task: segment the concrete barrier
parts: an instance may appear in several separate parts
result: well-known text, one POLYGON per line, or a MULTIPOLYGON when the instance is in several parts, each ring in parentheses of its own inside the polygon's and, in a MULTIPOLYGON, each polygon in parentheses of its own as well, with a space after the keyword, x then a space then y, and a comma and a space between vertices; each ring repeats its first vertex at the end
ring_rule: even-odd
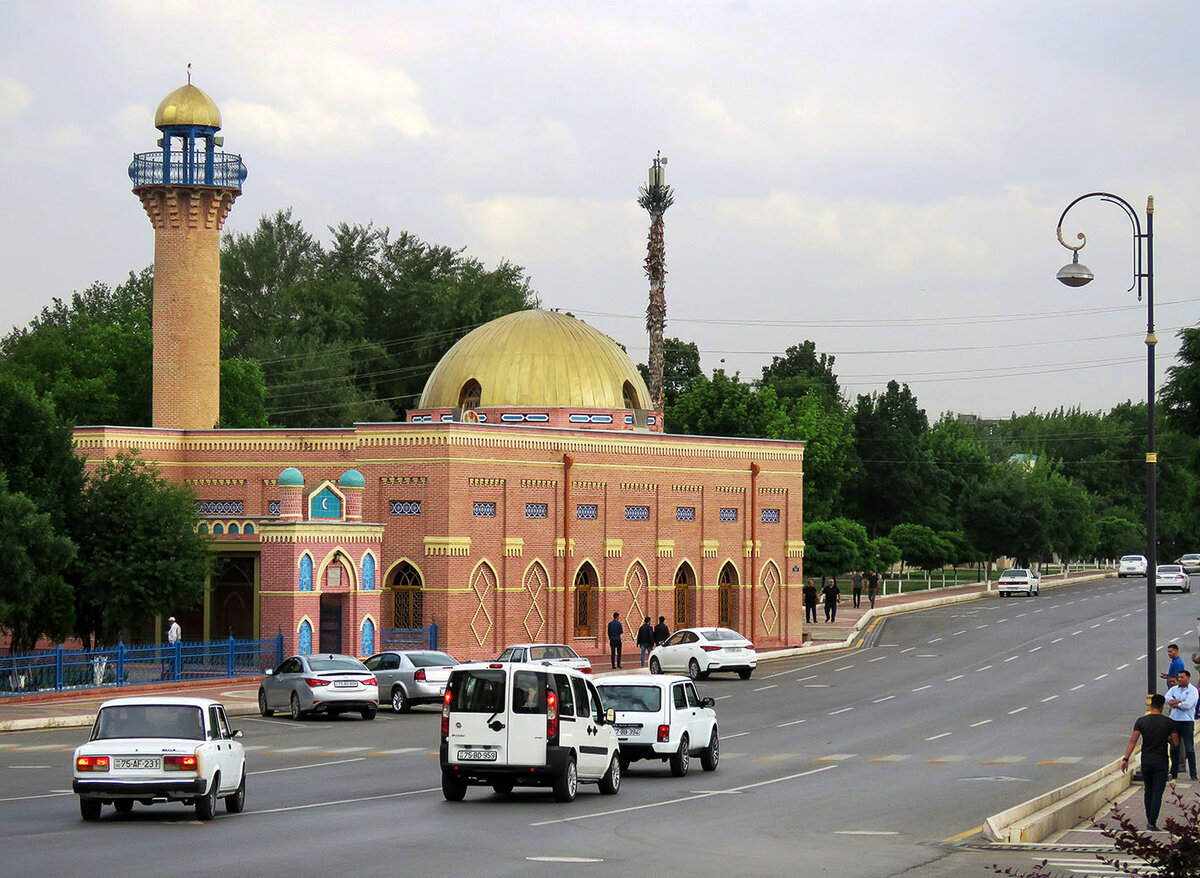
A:
POLYGON ((1053 833, 1073 828, 1096 812, 1130 786, 1134 766, 1132 761, 1128 772, 1120 772, 1121 760, 1116 760, 1079 779, 992 816, 985 821, 983 835, 992 842, 1034 844, 1042 841, 1053 833))

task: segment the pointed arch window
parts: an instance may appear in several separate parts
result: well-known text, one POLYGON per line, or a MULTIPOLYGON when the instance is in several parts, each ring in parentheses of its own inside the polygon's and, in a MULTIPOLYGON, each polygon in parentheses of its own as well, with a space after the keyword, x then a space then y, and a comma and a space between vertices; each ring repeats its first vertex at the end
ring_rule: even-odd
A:
POLYGON ((624 408, 634 410, 642 408, 638 395, 631 382, 626 381, 622 387, 624 408))
POLYGON ((734 617, 736 613, 734 588, 738 581, 737 573, 732 564, 727 562, 720 572, 718 584, 718 624, 725 627, 734 627, 734 617))
POLYGON ((463 386, 460 392, 459 401, 459 407, 464 411, 476 409, 480 406, 482 391, 481 386, 477 380, 470 379, 463 386))
POLYGON ((585 563, 578 571, 575 578, 574 606, 575 610, 575 637, 588 637, 593 635, 597 610, 596 603, 596 593, 597 579, 595 571, 590 564, 585 563))
POLYGON ((685 563, 680 566, 675 575, 674 584, 674 625, 676 629, 691 626, 693 617, 692 606, 694 575, 690 565, 685 563))
POLYGON ((392 581, 392 627, 399 629, 415 629, 423 626, 423 583, 419 572, 411 564, 404 562, 397 569, 392 581))

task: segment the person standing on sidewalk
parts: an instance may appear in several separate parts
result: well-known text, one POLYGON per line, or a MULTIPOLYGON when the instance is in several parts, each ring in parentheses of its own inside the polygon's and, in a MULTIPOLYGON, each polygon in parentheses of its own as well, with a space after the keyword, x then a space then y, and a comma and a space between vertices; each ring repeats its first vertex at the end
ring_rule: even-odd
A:
POLYGON ((1128 769, 1129 759, 1140 737, 1142 741, 1141 770, 1144 788, 1144 804, 1149 831, 1158 831, 1157 822, 1167 781, 1168 769, 1168 745, 1174 746, 1178 745, 1178 735, 1171 720, 1161 714, 1167 700, 1160 694, 1154 693, 1150 700, 1149 713, 1138 717, 1121 764, 1122 773, 1128 769))
POLYGON ((612 620, 608 623, 607 630, 610 646, 612 668, 617 669, 621 668, 622 639, 624 632, 624 628, 619 619, 619 612, 612 613, 612 620))
POLYGON ((665 617, 661 615, 658 618, 658 622, 654 629, 654 645, 658 646, 665 642, 670 637, 670 631, 665 622, 665 617))
POLYGON ((875 607, 875 602, 878 592, 880 579, 876 571, 872 570, 867 574, 867 591, 871 610, 875 607))
POLYGON ((863 587, 863 577, 862 572, 855 570, 852 575, 852 607, 858 609, 860 605, 863 587))
POLYGON ((823 591, 825 618, 825 622, 836 622, 836 617, 837 605, 840 601, 840 591, 837 587, 833 578, 829 578, 823 591))
POLYGON ((651 623, 651 617, 646 616, 643 623, 639 628, 636 637, 636 641, 640 651, 641 667, 646 666, 648 656, 655 645, 654 627, 651 623))
POLYGON ((812 579, 808 579, 802 590, 803 602, 805 610, 805 623, 811 622, 817 624, 817 615, 818 593, 812 579))
POLYGON ((1185 754, 1191 780, 1197 780, 1197 765, 1194 740, 1194 731, 1197 702, 1200 697, 1200 692, 1192 685, 1190 672, 1185 669, 1178 672, 1176 684, 1166 694, 1166 703, 1170 708, 1170 716, 1179 740, 1171 749, 1171 779, 1177 779, 1184 760, 1185 754))
POLYGON ((1177 644, 1173 643, 1168 645, 1167 650, 1167 654, 1170 661, 1168 669, 1165 673, 1160 674, 1161 678, 1166 680, 1168 687, 1175 685, 1177 676, 1179 672, 1185 669, 1185 664, 1179 653, 1179 648, 1177 644))
POLYGON ((181 637, 181 628, 174 616, 168 618, 169 626, 166 637, 168 645, 174 647, 181 637))

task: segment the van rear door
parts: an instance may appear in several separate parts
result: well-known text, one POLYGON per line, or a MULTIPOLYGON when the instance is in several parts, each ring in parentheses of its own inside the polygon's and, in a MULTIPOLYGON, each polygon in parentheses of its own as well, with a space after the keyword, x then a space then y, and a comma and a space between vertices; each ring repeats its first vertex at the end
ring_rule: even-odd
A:
POLYGON ((508 732, 508 764, 518 766, 544 766, 546 759, 547 731, 547 672, 518 669, 511 674, 512 685, 510 722, 508 732))
POLYGON ((471 668, 454 670, 449 679, 450 705, 447 759, 449 763, 464 765, 503 765, 509 762, 507 751, 508 729, 505 713, 509 674, 507 668, 471 668))

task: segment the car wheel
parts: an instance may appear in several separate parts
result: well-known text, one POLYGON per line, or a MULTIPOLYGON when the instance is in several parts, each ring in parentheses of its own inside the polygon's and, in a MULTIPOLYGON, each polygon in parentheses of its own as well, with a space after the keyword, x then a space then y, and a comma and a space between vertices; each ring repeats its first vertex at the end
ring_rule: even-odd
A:
POLYGON ((715 726, 710 737, 709 746, 701 753, 701 764, 704 771, 715 771, 718 765, 720 754, 720 748, 718 732, 715 726))
POLYGON ((391 692, 391 705, 394 712, 401 713, 408 713, 411 709, 411 703, 402 687, 396 685, 391 692))
POLYGON ((297 694, 293 692, 290 701, 290 714, 292 719, 298 721, 304 718, 304 713, 301 709, 299 699, 297 694))
POLYGON ((578 787, 578 779, 576 762, 574 756, 571 756, 555 779, 553 785, 553 791, 555 799, 560 802, 572 802, 576 796, 578 787))
POLYGON ((651 674, 657 675, 662 673, 662 669, 659 660, 656 658, 651 658, 649 664, 649 669, 651 674))
POLYGON ((747 680, 751 678, 754 669, 740 669, 738 673, 739 678, 743 680, 747 680))
POLYGON ((690 767, 690 744, 688 736, 685 732, 681 739, 679 748, 676 753, 670 757, 670 768, 673 776, 678 777, 683 777, 687 775, 690 767))
POLYGON ((373 705, 369 705, 361 709, 361 715, 363 720, 367 721, 375 719, 377 712, 377 706, 373 705))
POLYGON ((688 675, 693 681, 701 679, 701 672, 700 667, 696 659, 689 660, 688 669, 688 675))
POLYGON ((235 792, 224 799, 226 812, 232 814, 240 813, 244 810, 246 790, 246 777, 244 768, 239 785, 235 792))
POLYGON ((442 790, 444 798, 448 801, 462 801, 465 796, 467 788, 467 781, 462 777, 452 772, 443 771, 442 778, 442 790))
POLYGON ((195 801, 195 807, 197 818, 202 821, 210 821, 214 819, 217 803, 217 795, 220 783, 220 776, 218 772, 213 778, 209 790, 195 801))
POLYGON ((499 795, 507 795, 511 794, 514 788, 515 784, 512 779, 505 779, 493 782, 492 787, 494 792, 499 795))
POLYGON ((259 712, 262 717, 272 717, 275 711, 268 707, 268 704, 265 690, 260 689, 258 693, 258 706, 259 712))
POLYGON ((81 816, 84 821, 95 821, 99 819, 101 813, 102 805, 101 801, 97 799, 84 798, 80 798, 79 803, 81 816))
POLYGON ((133 809, 134 801, 130 799, 119 799, 114 801, 114 807, 117 812, 123 814, 129 814, 133 809))
POLYGON ((599 791, 603 794, 610 795, 614 795, 618 793, 621 781, 621 770, 620 761, 618 755, 614 754, 611 759, 609 768, 607 772, 601 779, 599 783, 599 791))
POLYGON ((631 763, 630 757, 622 753, 619 756, 619 760, 622 771, 624 771, 628 769, 631 763))

